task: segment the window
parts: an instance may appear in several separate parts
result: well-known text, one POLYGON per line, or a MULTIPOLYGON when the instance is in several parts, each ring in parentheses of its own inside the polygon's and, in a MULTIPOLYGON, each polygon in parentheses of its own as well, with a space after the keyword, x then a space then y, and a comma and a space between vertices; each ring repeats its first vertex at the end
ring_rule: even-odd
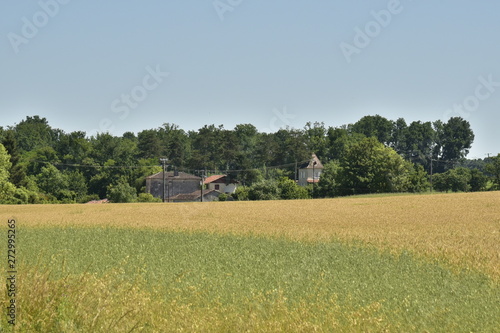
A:
POLYGON ((219 190, 220 189, 220 185, 218 184, 215 185, 215 190, 219 190))

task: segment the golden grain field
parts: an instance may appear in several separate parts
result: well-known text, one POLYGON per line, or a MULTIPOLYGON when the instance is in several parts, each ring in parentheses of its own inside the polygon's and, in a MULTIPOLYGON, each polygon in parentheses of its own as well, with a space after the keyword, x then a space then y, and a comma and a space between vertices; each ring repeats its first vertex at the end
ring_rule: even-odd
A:
POLYGON ((15 217, 20 231, 23 227, 66 226, 98 226, 140 228, 152 228, 164 230, 205 231, 219 233, 252 234, 289 238, 294 240, 315 241, 338 239, 347 242, 361 242, 386 250, 394 251, 409 250, 428 258, 443 260, 460 269, 474 269, 487 274, 495 281, 500 281, 500 191, 479 193, 364 197, 311 200, 244 202, 145 204, 61 205, 0 206, 0 216, 6 218, 15 217))

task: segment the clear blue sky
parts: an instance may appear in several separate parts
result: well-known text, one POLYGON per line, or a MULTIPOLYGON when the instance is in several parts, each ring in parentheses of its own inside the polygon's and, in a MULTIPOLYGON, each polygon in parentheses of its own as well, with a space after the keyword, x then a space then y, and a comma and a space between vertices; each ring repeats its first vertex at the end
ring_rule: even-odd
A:
POLYGON ((412 120, 432 121, 460 115, 470 122, 477 138, 468 157, 484 158, 486 153, 499 153, 500 95, 500 2, 491 0, 477 2, 460 0, 427 1, 393 0, 326 1, 268 0, 99 1, 93 0, 5 0, 0 3, 0 126, 13 125, 29 115, 39 115, 47 118, 52 126, 67 131, 83 130, 92 135, 97 130, 110 129, 113 134, 159 127, 166 122, 174 123, 187 130, 195 130, 206 124, 223 124, 227 129, 241 123, 253 123, 259 130, 272 131, 287 125, 301 129, 308 121, 322 121, 329 127, 355 122, 364 115, 378 114, 393 120, 403 116, 409 124, 412 120))

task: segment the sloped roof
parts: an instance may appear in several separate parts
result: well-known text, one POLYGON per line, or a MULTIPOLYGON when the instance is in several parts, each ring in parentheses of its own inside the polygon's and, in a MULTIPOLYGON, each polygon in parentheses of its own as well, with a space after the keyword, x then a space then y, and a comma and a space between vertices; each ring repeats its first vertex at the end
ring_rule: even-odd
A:
MULTIPOLYGON (((201 192, 202 191, 198 190, 191 193, 178 194, 178 195, 171 197, 170 196, 170 200, 195 200, 200 198, 201 196, 201 192)), ((205 190, 203 193, 204 198, 205 196, 214 192, 220 193, 219 191, 213 190, 205 190)))
MULTIPOLYGON (((204 184, 217 183, 225 183, 226 181, 226 177, 229 177, 226 175, 215 175, 208 177, 205 179, 204 184)), ((232 179, 230 179, 230 183, 233 184, 237 184, 238 182, 232 179)))
POLYGON ((225 175, 212 175, 214 176, 210 176, 205 179, 204 184, 208 184, 216 181, 220 179, 225 177, 225 175))
MULTIPOLYGON (((174 176, 174 172, 172 171, 168 171, 170 172, 165 172, 165 177, 170 178, 187 180, 188 179, 197 180, 201 180, 201 177, 200 177, 190 174, 183 172, 178 172, 178 176, 174 176)), ((160 172, 153 175, 146 177, 146 179, 162 179, 163 177, 163 172, 160 172)))
POLYGON ((299 166, 299 169, 313 169, 313 165, 315 161, 317 163, 314 165, 314 169, 323 169, 323 166, 321 162, 315 154, 313 153, 311 157, 311 160, 299 166))

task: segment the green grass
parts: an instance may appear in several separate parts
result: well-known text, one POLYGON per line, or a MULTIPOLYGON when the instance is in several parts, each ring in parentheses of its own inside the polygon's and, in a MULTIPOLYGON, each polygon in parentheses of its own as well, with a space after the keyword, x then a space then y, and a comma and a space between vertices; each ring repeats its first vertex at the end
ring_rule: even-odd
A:
MULTIPOLYGON (((406 252, 396 256, 367 247, 348 245, 338 242, 310 243, 268 238, 213 234, 102 228, 21 228, 18 237, 20 263, 18 268, 24 279, 19 281, 20 290, 30 290, 31 295, 22 292, 19 297, 27 310, 32 294, 41 294, 39 307, 47 307, 46 313, 35 315, 50 326, 38 326, 38 330, 57 329, 69 332, 89 329, 108 332, 134 329, 147 331, 227 331, 369 331, 496 332, 500 326, 500 287, 481 274, 472 272, 452 273, 438 262, 423 261, 406 252), (79 322, 74 318, 81 313, 88 313, 88 319, 79 322)), ((19 308, 26 332, 36 330, 33 321, 19 308)))

